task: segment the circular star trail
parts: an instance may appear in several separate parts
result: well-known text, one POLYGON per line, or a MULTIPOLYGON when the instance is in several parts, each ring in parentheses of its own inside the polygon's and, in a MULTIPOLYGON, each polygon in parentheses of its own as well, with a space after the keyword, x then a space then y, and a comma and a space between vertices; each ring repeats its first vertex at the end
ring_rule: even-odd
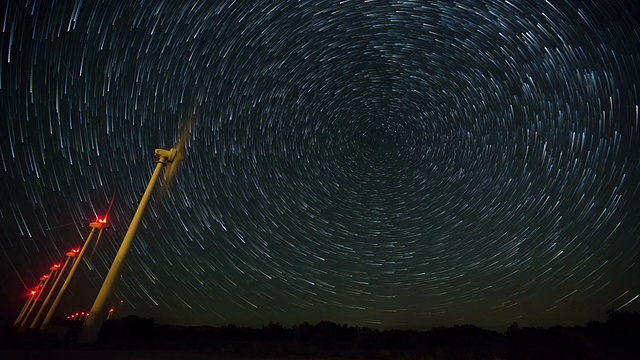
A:
POLYGON ((287 325, 324 320, 379 328, 418 328, 465 323, 502 330, 515 321, 522 325, 579 324, 602 318, 608 309, 638 310, 640 213, 640 29, 632 2, 546 1, 158 1, 78 2, 11 1, 4 7, 1 36, 1 180, 4 195, 0 207, 3 295, 16 315, 26 292, 49 266, 88 236, 88 223, 106 212, 112 192, 116 193, 110 223, 93 256, 86 259, 60 309, 60 314, 90 308, 154 168, 153 149, 174 147, 183 122, 196 119, 187 143, 187 156, 169 190, 161 181, 147 209, 114 297, 119 311, 177 324, 241 325, 258 326, 273 320, 287 325))

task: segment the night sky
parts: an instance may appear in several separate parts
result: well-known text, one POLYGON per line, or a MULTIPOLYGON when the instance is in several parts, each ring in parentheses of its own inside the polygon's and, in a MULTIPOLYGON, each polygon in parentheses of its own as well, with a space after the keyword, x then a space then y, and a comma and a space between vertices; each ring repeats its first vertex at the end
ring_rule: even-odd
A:
POLYGON ((114 296, 117 317, 133 314, 179 325, 235 325, 259 327, 271 321, 288 325, 325 320, 375 328, 423 329, 464 323, 502 331, 515 321, 521 326, 584 325, 588 320, 604 320, 608 309, 640 310, 640 29, 633 1, 489 0, 385 1, 9 1, 2 5, 0 117, 0 251, 0 293, 3 318, 13 321, 38 278, 89 235, 89 223, 106 212, 113 192, 117 193, 107 228, 93 257, 85 259, 57 314, 89 310, 154 169, 153 149, 174 147, 185 119, 197 119, 188 137, 187 156, 170 190, 159 186, 151 199, 114 296))

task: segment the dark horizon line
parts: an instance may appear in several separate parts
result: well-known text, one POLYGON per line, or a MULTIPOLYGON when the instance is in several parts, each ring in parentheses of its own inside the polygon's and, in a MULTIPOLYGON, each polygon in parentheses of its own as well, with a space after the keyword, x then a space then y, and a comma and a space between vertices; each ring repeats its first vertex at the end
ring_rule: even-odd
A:
MULTIPOLYGON (((145 317, 133 314, 107 320, 104 322, 117 322, 130 320, 135 321, 149 321, 155 326, 162 326, 180 328, 200 328, 221 329, 232 328, 244 330, 264 330, 270 327, 275 327, 290 331, 301 326, 310 326, 314 328, 322 324, 364 330, 376 331, 380 332, 403 331, 422 333, 440 329, 447 329, 465 327, 471 327, 482 330, 503 334, 513 328, 520 329, 543 329, 547 330, 557 328, 583 328, 587 327, 591 324, 606 324, 614 318, 624 317, 627 318, 638 318, 640 321, 640 311, 637 310, 611 309, 605 312, 606 318, 604 321, 592 319, 587 321, 582 325, 575 324, 571 325, 558 324, 543 326, 520 326, 517 321, 514 321, 501 331, 496 329, 479 326, 471 323, 456 323, 449 325, 434 325, 427 329, 407 328, 396 328, 392 327, 384 328, 369 326, 355 325, 327 320, 321 320, 315 323, 304 321, 291 325, 284 325, 278 321, 271 320, 265 324, 255 326, 241 325, 230 323, 223 325, 182 325, 170 323, 157 322, 155 318, 151 317, 145 317)), ((52 325, 65 323, 70 324, 77 324, 84 323, 86 320, 71 320, 57 317, 52 321, 52 325)))

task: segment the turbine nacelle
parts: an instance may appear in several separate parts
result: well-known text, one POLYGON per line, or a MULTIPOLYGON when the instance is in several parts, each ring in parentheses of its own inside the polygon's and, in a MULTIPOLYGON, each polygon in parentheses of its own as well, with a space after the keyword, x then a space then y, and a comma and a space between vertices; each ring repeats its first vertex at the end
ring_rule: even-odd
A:
POLYGON ((185 159, 184 153, 178 151, 176 148, 171 148, 170 150, 160 149, 155 149, 154 156, 160 160, 158 161, 163 161, 169 164, 176 162, 179 162, 185 159))

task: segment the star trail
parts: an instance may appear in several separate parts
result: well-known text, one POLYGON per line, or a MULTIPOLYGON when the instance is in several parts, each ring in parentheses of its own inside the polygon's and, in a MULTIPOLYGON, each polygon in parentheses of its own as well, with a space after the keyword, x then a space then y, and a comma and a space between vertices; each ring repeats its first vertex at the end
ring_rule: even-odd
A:
POLYGON ((526 326, 574 325, 604 318, 608 309, 640 310, 640 30, 633 2, 492 0, 428 1, 194 1, 151 0, 102 2, 103 1, 8 1, 1 11, 1 168, 0 237, 3 317, 13 319, 41 275, 89 234, 89 223, 106 212, 113 192, 117 194, 105 232, 93 256, 85 258, 58 312, 88 311, 108 270, 154 168, 153 149, 174 147, 185 119, 197 119, 188 137, 187 155, 170 190, 161 182, 150 201, 114 297, 117 314, 133 314, 179 325, 262 325, 274 320, 287 325, 326 320, 358 326, 420 329, 464 323, 504 331, 513 321, 526 326))

